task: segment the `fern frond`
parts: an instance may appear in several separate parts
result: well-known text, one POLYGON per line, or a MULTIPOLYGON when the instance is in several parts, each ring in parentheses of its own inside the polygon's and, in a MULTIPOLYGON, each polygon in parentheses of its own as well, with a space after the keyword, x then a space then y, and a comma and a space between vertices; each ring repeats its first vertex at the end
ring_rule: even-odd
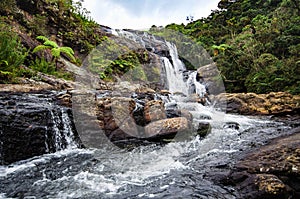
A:
POLYGON ((49 40, 47 37, 43 36, 37 36, 36 39, 40 40, 45 42, 49 40))
POLYGON ((34 53, 45 50, 51 48, 48 46, 43 45, 39 45, 37 46, 33 49, 33 53, 34 53))
POLYGON ((72 60, 70 61, 76 62, 76 58, 74 56, 74 52, 72 48, 68 47, 62 47, 61 46, 60 51, 70 58, 72 60))
POLYGON ((76 62, 76 58, 71 54, 67 53, 63 53, 70 58, 72 62, 76 62))
POLYGON ((49 40, 47 41, 45 41, 44 44, 45 46, 49 46, 53 48, 58 48, 59 47, 57 43, 53 41, 49 40))
POLYGON ((60 47, 60 51, 64 53, 68 53, 74 55, 74 52, 72 48, 68 47, 60 47))
POLYGON ((52 56, 57 57, 61 56, 60 55, 60 50, 58 48, 54 48, 50 50, 52 51, 51 52, 52 56))

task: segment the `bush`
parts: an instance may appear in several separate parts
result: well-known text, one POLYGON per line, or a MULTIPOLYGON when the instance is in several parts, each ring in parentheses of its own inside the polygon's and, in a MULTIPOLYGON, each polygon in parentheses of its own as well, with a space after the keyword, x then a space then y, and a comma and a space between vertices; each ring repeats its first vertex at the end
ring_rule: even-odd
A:
POLYGON ((1 77, 0 82, 3 83, 7 83, 11 81, 15 78, 27 55, 27 51, 26 50, 22 45, 19 39, 17 34, 12 31, 6 24, 2 23, 0 23, 0 69, 1 77))
POLYGON ((73 79, 73 75, 70 73, 66 71, 60 70, 62 69, 57 69, 56 64, 52 62, 48 62, 44 59, 42 59, 36 58, 35 60, 30 62, 30 64, 29 68, 33 69, 32 70, 40 72, 45 74, 52 75, 58 78, 61 78, 69 80, 73 79))

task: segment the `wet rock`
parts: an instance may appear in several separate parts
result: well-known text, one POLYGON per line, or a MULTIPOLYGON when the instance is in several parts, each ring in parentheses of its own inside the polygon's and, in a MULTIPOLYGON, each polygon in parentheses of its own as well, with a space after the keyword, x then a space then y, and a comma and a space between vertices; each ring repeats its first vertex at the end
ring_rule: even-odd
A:
POLYGON ((169 136, 174 137, 178 132, 182 132, 186 131, 190 129, 190 124, 188 120, 186 118, 182 117, 178 117, 176 118, 172 118, 156 121, 149 124, 145 127, 145 133, 146 137, 165 137, 169 136))
POLYGON ((243 199, 244 198, 300 198, 300 158, 300 135, 299 128, 295 134, 281 138, 277 138, 270 143, 260 148, 249 154, 242 160, 236 164, 235 168, 227 177, 227 182, 237 188, 241 194, 243 199))
POLYGON ((233 129, 238 130, 240 126, 239 123, 235 122, 226 122, 223 126, 223 128, 229 128, 233 129))
POLYGON ((198 125, 196 131, 198 136, 199 135, 200 137, 204 137, 211 132, 211 127, 209 122, 200 122, 198 125))
POLYGON ((58 106, 55 101, 55 96, 50 93, 17 93, 1 92, 0 103, 0 164, 9 164, 21 160, 48 153, 54 152, 58 150, 64 149, 67 145, 64 132, 64 128, 69 128, 68 131, 76 132, 75 127, 72 121, 72 112, 68 109, 58 106))
POLYGON ((208 65, 200 67, 197 71, 198 73, 196 77, 198 82, 202 83, 205 82, 207 89, 208 93, 211 94, 216 95, 224 92, 225 90, 224 85, 221 78, 220 73, 215 63, 213 63, 208 65))
POLYGON ((166 115, 163 101, 159 100, 153 100, 145 103, 144 110, 144 119, 146 123, 148 123, 159 120, 164 119, 166 119, 166 115))
POLYGON ((182 109, 168 109, 167 108, 166 113, 167 118, 183 117, 185 117, 188 121, 192 122, 193 118, 193 116, 188 110, 182 109))
POLYGON ((161 90, 160 93, 161 95, 166 96, 170 95, 172 93, 170 91, 166 90, 161 90))

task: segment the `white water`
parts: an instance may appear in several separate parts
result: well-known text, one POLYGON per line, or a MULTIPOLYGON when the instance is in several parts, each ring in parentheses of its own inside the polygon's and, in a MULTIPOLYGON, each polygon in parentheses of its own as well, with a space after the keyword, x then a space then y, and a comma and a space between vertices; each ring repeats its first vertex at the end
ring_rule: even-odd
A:
MULTIPOLYGON (((63 170, 64 176, 54 179, 49 179, 44 174, 47 170, 47 168, 42 171, 43 173, 42 177, 38 177, 30 186, 30 190, 36 190, 37 193, 44 189, 50 190, 54 193, 48 198, 93 198, 97 197, 108 198, 116 196, 130 198, 149 198, 154 197, 161 198, 165 195, 159 193, 166 191, 172 187, 181 188, 183 197, 188 184, 183 184, 176 186, 185 175, 202 175, 206 172, 205 167, 213 166, 223 159, 225 160, 229 156, 248 146, 253 141, 258 141, 253 138, 249 139, 249 136, 256 136, 260 138, 260 134, 255 132, 247 133, 246 131, 253 127, 266 126, 272 122, 255 119, 247 117, 227 114, 216 110, 211 106, 203 106, 202 104, 184 101, 187 98, 179 95, 172 95, 165 99, 166 105, 174 103, 181 109, 189 110, 193 114, 195 126, 201 122, 209 122, 212 128, 211 133, 203 140, 197 137, 189 141, 171 143, 161 147, 151 146, 141 147, 137 148, 130 152, 123 151, 99 150, 93 150, 89 149, 83 150, 75 149, 74 136, 72 133, 69 119, 66 112, 62 111, 60 116, 56 113, 52 113, 52 118, 55 122, 54 128, 56 133, 57 149, 61 149, 64 138, 67 143, 67 149, 65 150, 35 158, 24 163, 12 165, 9 167, 0 167, 0 176, 5 177, 13 174, 17 175, 27 168, 37 169, 39 164, 55 164, 59 167, 63 166, 66 162, 70 161, 73 165, 82 164, 82 171, 75 173, 67 173, 72 170, 72 166, 68 166, 63 170), (72 160, 72 154, 81 153, 93 154, 100 162, 85 169, 84 162, 77 161, 72 160), (226 122, 237 122, 240 126, 239 130, 227 128, 223 128, 226 122), (145 187, 139 192, 131 188, 132 185, 136 189, 145 187), (63 132, 59 131, 58 125, 63 125, 63 132), (149 188, 155 184, 155 191, 149 188), (62 138, 62 134, 67 136, 62 138)), ((195 91, 201 98, 205 93, 205 86, 196 81, 196 72, 190 73, 186 82, 182 72, 186 69, 178 58, 176 47, 169 43, 168 45, 172 59, 173 66, 168 58, 162 57, 166 72, 169 89, 172 93, 180 92, 188 97, 191 85, 195 85, 195 91)), ((196 183, 199 188, 205 185, 205 180, 200 178, 196 183)), ((132 33, 129 35, 135 39, 137 36, 132 33)), ((5 194, 0 193, 0 197, 5 197, 5 194)), ((209 188, 214 186, 210 183, 209 188)), ((178 194, 178 199, 182 196, 178 194)))
POLYGON ((57 108, 58 112, 54 112, 53 110, 50 110, 51 115, 51 119, 53 122, 53 128, 55 140, 55 150, 58 151, 64 149, 73 149, 78 147, 75 138, 71 125, 71 122, 69 117, 66 111, 62 108, 57 108), (59 126, 62 126, 62 129, 59 128, 59 126))

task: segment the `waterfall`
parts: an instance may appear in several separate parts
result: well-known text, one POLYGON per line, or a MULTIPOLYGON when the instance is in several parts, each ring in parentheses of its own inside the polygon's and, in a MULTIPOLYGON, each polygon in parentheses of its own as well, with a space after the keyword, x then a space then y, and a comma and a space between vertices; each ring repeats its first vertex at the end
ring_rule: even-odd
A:
POLYGON ((113 32, 118 36, 123 37, 131 40, 139 44, 148 50, 155 53, 159 54, 161 58, 166 75, 166 79, 168 90, 172 93, 181 93, 187 96, 190 94, 195 93, 199 95, 199 97, 204 97, 207 92, 205 85, 204 85, 197 80, 197 71, 188 71, 183 63, 179 58, 179 57, 176 45, 161 38, 156 37, 145 32, 137 31, 127 31, 118 29, 113 32), (160 49, 161 48, 165 48, 169 53, 169 57, 164 56, 159 53, 157 49, 157 45, 161 45, 160 49))
POLYGON ((177 93, 175 92, 183 93, 186 97, 190 94, 195 93, 199 95, 199 97, 204 97, 206 90, 205 85, 201 84, 199 81, 198 82, 196 77, 197 75, 197 71, 195 71, 191 72, 187 71, 185 66, 179 58, 177 49, 176 45, 173 44, 169 42, 166 42, 167 45, 172 59, 172 65, 168 58, 164 57, 162 57, 162 58, 166 72, 167 78, 168 88, 171 93, 177 93), (187 80, 183 73, 187 73, 188 75, 187 80))
POLYGON ((54 135, 53 134, 54 140, 55 150, 58 151, 64 149, 70 149, 77 148, 78 146, 75 140, 75 136, 72 127, 72 123, 68 114, 66 110, 62 108, 58 108, 56 111, 52 110, 50 111, 52 120, 53 122, 53 127, 52 127, 54 135))

